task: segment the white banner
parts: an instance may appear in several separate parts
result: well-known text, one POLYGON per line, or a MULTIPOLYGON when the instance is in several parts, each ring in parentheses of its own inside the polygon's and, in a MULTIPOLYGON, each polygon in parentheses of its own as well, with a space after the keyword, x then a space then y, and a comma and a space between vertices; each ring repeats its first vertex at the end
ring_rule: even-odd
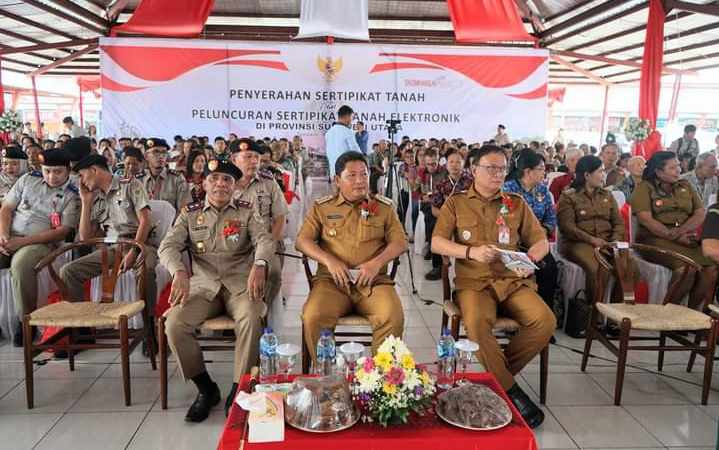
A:
POLYGON ((102 82, 102 124, 106 136, 155 136, 169 139, 176 134, 188 135, 225 136, 231 132, 243 137, 289 137, 299 135, 317 143, 334 121, 337 109, 344 104, 350 105, 370 133, 370 143, 387 136, 386 121, 392 119, 402 120, 399 136, 450 138, 461 137, 468 142, 480 142, 494 137, 498 123, 505 125, 512 139, 544 137, 548 72, 548 51, 538 49, 459 47, 425 47, 396 45, 240 42, 125 38, 104 38, 100 41, 102 82))
POLYGON ((328 36, 358 40, 369 41, 368 18, 368 0, 354 0, 350 2, 333 0, 302 0, 301 7, 299 33, 295 38, 321 37, 328 36))

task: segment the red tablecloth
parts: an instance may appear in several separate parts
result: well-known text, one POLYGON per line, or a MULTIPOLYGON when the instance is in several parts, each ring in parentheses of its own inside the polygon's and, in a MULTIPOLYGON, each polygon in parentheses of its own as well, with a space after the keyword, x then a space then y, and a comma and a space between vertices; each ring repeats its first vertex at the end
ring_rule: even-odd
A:
MULTIPOLYGON (((436 449, 457 450, 471 449, 476 450, 538 450, 532 431, 527 426, 494 377, 487 373, 477 373, 467 376, 474 382, 485 384, 504 398, 510 406, 514 417, 512 423, 501 429, 493 431, 469 431, 446 424, 432 412, 421 418, 413 418, 409 424, 384 428, 376 424, 359 422, 356 426, 344 431, 326 434, 317 434, 300 431, 286 424, 284 442, 266 443, 244 443, 243 449, 256 450, 290 449, 295 450, 377 450, 381 449, 402 450, 432 450, 436 449)), ((247 413, 234 403, 220 438, 217 450, 237 450, 241 448, 247 413)), ((241 387, 245 389, 249 380, 247 376, 242 379, 241 387)))

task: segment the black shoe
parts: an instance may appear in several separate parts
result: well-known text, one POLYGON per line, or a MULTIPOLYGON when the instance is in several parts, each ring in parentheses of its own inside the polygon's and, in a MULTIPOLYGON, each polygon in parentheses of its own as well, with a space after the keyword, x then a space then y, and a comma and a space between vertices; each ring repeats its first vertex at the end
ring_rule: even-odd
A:
POLYGON ((549 342, 551 344, 556 344, 557 341, 556 340, 555 336, 551 336, 549 342))
POLYGON ((431 252, 430 253, 429 251, 424 254, 424 260, 427 261, 431 260, 432 257, 431 252))
POLYGON ((533 429, 537 427, 543 423, 545 417, 543 412, 516 383, 507 392, 509 397, 529 427, 533 429))
POLYGON ((209 415, 211 408, 215 406, 220 402, 221 398, 220 390, 217 384, 213 383, 213 388, 211 392, 207 394, 202 393, 198 393, 197 397, 189 409, 185 417, 185 421, 198 423, 204 421, 209 415))
POLYGON ((228 417, 231 408, 236 396, 238 388, 238 383, 233 383, 231 390, 226 399, 225 408, 225 417, 228 417))
POLYGON ((441 268, 433 268, 432 270, 425 275, 425 279, 428 280, 432 281, 439 280, 442 278, 441 272, 441 268))

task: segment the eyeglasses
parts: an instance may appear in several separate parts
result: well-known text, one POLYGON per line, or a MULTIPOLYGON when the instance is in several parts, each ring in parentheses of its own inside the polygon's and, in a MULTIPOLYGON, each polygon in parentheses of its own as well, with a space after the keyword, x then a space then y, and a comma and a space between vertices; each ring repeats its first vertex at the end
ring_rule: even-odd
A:
POLYGON ((482 168, 488 173, 491 175, 506 175, 507 173, 507 167, 505 166, 496 166, 482 165, 478 165, 478 167, 482 168))

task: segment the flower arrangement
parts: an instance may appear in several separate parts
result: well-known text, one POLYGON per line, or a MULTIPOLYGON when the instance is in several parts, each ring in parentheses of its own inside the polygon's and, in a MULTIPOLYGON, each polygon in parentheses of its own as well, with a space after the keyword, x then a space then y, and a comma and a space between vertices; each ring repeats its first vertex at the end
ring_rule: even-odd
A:
POLYGON ((652 130, 648 121, 644 119, 635 118, 629 118, 626 122, 624 131, 625 135, 628 140, 637 141, 642 141, 648 138, 652 130))
POLYGON ((431 404, 436 388, 434 382, 426 370, 417 368, 412 354, 401 339, 389 335, 380 346, 375 356, 360 358, 357 362, 352 385, 352 394, 360 409, 363 421, 375 421, 386 427, 390 424, 407 423, 410 411, 422 415, 431 404))
POLYGON ((19 114, 16 112, 11 110, 7 110, 0 115, 0 132, 14 132, 20 130, 22 127, 22 121, 19 114))

